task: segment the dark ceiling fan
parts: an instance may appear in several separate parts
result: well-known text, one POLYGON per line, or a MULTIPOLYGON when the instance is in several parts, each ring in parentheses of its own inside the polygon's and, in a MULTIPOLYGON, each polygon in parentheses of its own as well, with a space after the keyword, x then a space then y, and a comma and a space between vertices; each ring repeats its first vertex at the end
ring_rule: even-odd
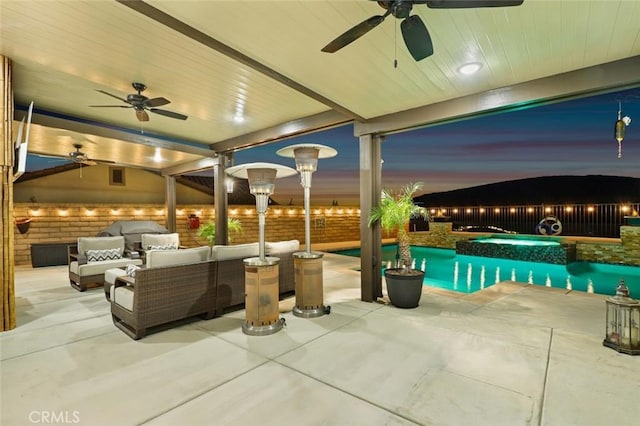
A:
POLYGON ((106 163, 113 164, 115 161, 105 160, 98 160, 89 158, 85 153, 81 151, 83 145, 79 144, 74 144, 75 151, 70 152, 68 155, 73 162, 78 163, 85 165, 96 165, 99 163, 106 163))
POLYGON ((126 99, 99 89, 95 89, 99 92, 120 100, 128 104, 129 105, 91 105, 91 107, 108 107, 133 108, 135 111, 137 119, 141 122, 149 121, 148 111, 171 118, 182 120, 186 120, 188 116, 167 110, 156 108, 170 103, 170 101, 163 97, 149 98, 141 94, 147 88, 143 83, 133 82, 132 87, 138 92, 127 95, 126 99))
POLYGON ((72 145, 76 150, 69 152, 67 156, 50 155, 40 154, 34 154, 42 157, 55 158, 61 160, 71 161, 77 164, 86 165, 92 166, 100 163, 107 164, 115 164, 115 161, 93 159, 89 158, 86 153, 81 151, 83 144, 76 143, 72 145))
POLYGON ((358 24, 339 36, 321 49, 323 52, 334 53, 361 37, 380 24, 390 15, 403 20, 401 24, 401 30, 405 44, 413 58, 417 61, 421 60, 433 54, 433 47, 430 35, 422 19, 417 15, 410 15, 414 4, 425 4, 430 8, 438 9, 451 8, 472 8, 517 6, 522 4, 524 0, 385 0, 376 2, 387 11, 382 15, 375 15, 358 24))

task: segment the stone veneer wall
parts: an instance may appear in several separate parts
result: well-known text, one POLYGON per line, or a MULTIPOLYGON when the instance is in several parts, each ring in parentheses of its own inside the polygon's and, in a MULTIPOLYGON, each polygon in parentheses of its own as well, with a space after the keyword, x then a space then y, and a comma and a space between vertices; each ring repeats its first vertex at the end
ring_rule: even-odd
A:
POLYGON ((610 243, 606 242, 577 242, 577 259, 592 262, 633 265, 640 266, 640 227, 636 226, 621 226, 620 231, 621 237, 619 242, 610 243))
POLYGON ((409 233, 411 244, 431 247, 451 249, 455 250, 457 241, 467 240, 470 238, 465 234, 452 234, 452 222, 430 222, 429 225, 430 231, 425 231, 413 232, 409 233))
MULTIPOLYGON (((570 239, 576 241, 576 260, 600 263, 635 265, 640 266, 640 226, 621 226, 620 230, 621 236, 620 240, 603 241, 603 239, 588 239, 582 240, 577 236, 570 239)), ((430 222, 430 231, 409 233, 411 244, 432 247, 451 249, 455 250, 457 241, 461 241, 476 237, 483 234, 457 233, 452 233, 452 223, 446 222, 430 222)))
MULTIPOLYGON (((82 236, 93 236, 117 220, 151 220, 165 226, 164 205, 99 204, 85 205, 78 204, 38 203, 14 203, 14 216, 17 220, 24 218, 31 218, 28 233, 20 234, 14 225, 15 245, 15 265, 31 265, 31 244, 40 243, 71 242, 82 236)), ((359 229, 360 211, 359 207, 311 207, 311 237, 312 243, 347 241, 356 241, 360 239, 359 229)), ((270 241, 297 239, 304 247, 304 208, 299 206, 271 206, 267 213, 265 232, 265 240, 270 241)), ((207 244, 205 240, 197 237, 197 230, 188 229, 188 216, 194 214, 199 217, 202 224, 215 219, 214 207, 210 205, 178 205, 176 211, 176 230, 180 235, 181 244, 188 247, 193 247, 207 244)), ((230 234, 232 244, 258 241, 258 217, 254 206, 234 206, 228 207, 228 215, 241 221, 244 231, 238 235, 230 234)))

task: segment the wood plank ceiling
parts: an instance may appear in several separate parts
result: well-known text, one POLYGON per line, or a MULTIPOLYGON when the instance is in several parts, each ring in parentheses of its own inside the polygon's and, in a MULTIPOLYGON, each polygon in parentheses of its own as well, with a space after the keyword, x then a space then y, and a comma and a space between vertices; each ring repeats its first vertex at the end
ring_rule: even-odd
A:
MULTIPOLYGON (((331 55, 319 49, 348 28, 384 10, 372 1, 175 1, 120 2, 106 1, 4 1, 0 3, 0 52, 13 60, 15 101, 23 107, 33 100, 39 110, 30 145, 30 152, 64 156, 76 141, 90 157, 158 170, 194 161, 208 153, 200 149, 230 150, 303 130, 356 120, 366 124, 387 116, 478 95, 587 69, 591 74, 576 83, 564 83, 558 93, 544 94, 547 99, 640 85, 640 72, 598 75, 598 65, 620 62, 620 69, 634 67, 640 54, 640 1, 525 0, 523 6, 502 8, 455 9, 431 9, 422 4, 412 7, 431 31, 435 54, 416 63, 405 48, 396 19, 390 16, 383 23, 352 44, 331 55), (190 116, 185 122, 154 114, 142 128, 131 108, 92 108, 88 105, 125 105, 95 90, 103 90, 121 97, 134 92, 131 83, 137 81, 147 84, 147 97, 165 97, 172 102, 162 108, 190 116), (479 72, 469 77, 459 73, 458 68, 469 61, 483 64, 479 72), (159 147, 163 163, 149 161, 159 147)), ((411 125, 427 125, 429 118, 411 118, 411 125)), ((528 100, 539 100, 540 94, 531 93, 528 100)))

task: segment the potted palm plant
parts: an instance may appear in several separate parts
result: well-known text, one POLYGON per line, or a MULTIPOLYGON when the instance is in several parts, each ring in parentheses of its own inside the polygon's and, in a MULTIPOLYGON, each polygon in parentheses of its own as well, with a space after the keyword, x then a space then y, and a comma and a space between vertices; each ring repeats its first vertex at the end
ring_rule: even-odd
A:
MULTIPOLYGON (((216 228, 215 222, 211 221, 203 225, 202 224, 198 230, 198 236, 207 240, 208 244, 212 247, 215 243, 216 228)), ((233 218, 228 218, 227 227, 229 232, 242 232, 242 226, 241 222, 237 219, 233 218)), ((229 236, 229 242, 231 239, 229 236)))
POLYGON ((389 299, 394 306, 402 308, 413 308, 418 306, 421 294, 424 275, 423 271, 411 268, 412 259, 410 249, 408 230, 408 225, 411 218, 421 216, 428 220, 428 213, 426 209, 413 203, 413 195, 422 188, 422 183, 418 182, 406 185, 396 194, 385 188, 382 192, 380 204, 372 209, 369 216, 369 226, 378 221, 385 232, 397 232, 397 242, 398 250, 396 256, 396 268, 386 268, 384 272, 389 299))

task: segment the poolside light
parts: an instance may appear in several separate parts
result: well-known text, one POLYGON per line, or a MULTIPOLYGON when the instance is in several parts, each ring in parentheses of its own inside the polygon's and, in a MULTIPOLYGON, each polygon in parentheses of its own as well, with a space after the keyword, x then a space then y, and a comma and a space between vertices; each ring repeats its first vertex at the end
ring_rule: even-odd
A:
POLYGON ((244 334, 261 336, 272 334, 283 328, 284 319, 279 319, 279 308, 278 304, 279 296, 279 257, 265 257, 265 239, 264 235, 265 215, 268 207, 269 197, 274 191, 276 178, 294 175, 296 171, 288 167, 270 163, 250 163, 226 168, 226 173, 230 176, 248 179, 250 191, 256 198, 256 207, 259 217, 259 257, 244 259, 245 271, 245 311, 246 319, 242 326, 244 334))
POLYGON ((627 287, 623 279, 621 279, 617 288, 615 296, 606 299, 606 333, 603 345, 611 348, 623 353, 634 355, 640 354, 640 302, 631 298, 627 287))
POLYGON ((337 150, 324 145, 306 143, 289 146, 276 151, 276 155, 295 159, 296 167, 301 177, 301 184, 304 190, 305 236, 305 252, 294 252, 296 297, 296 303, 293 309, 294 316, 308 318, 321 316, 330 312, 330 307, 323 306, 322 253, 311 253, 310 213, 310 192, 312 175, 317 169, 318 158, 329 158, 337 155, 337 150))

